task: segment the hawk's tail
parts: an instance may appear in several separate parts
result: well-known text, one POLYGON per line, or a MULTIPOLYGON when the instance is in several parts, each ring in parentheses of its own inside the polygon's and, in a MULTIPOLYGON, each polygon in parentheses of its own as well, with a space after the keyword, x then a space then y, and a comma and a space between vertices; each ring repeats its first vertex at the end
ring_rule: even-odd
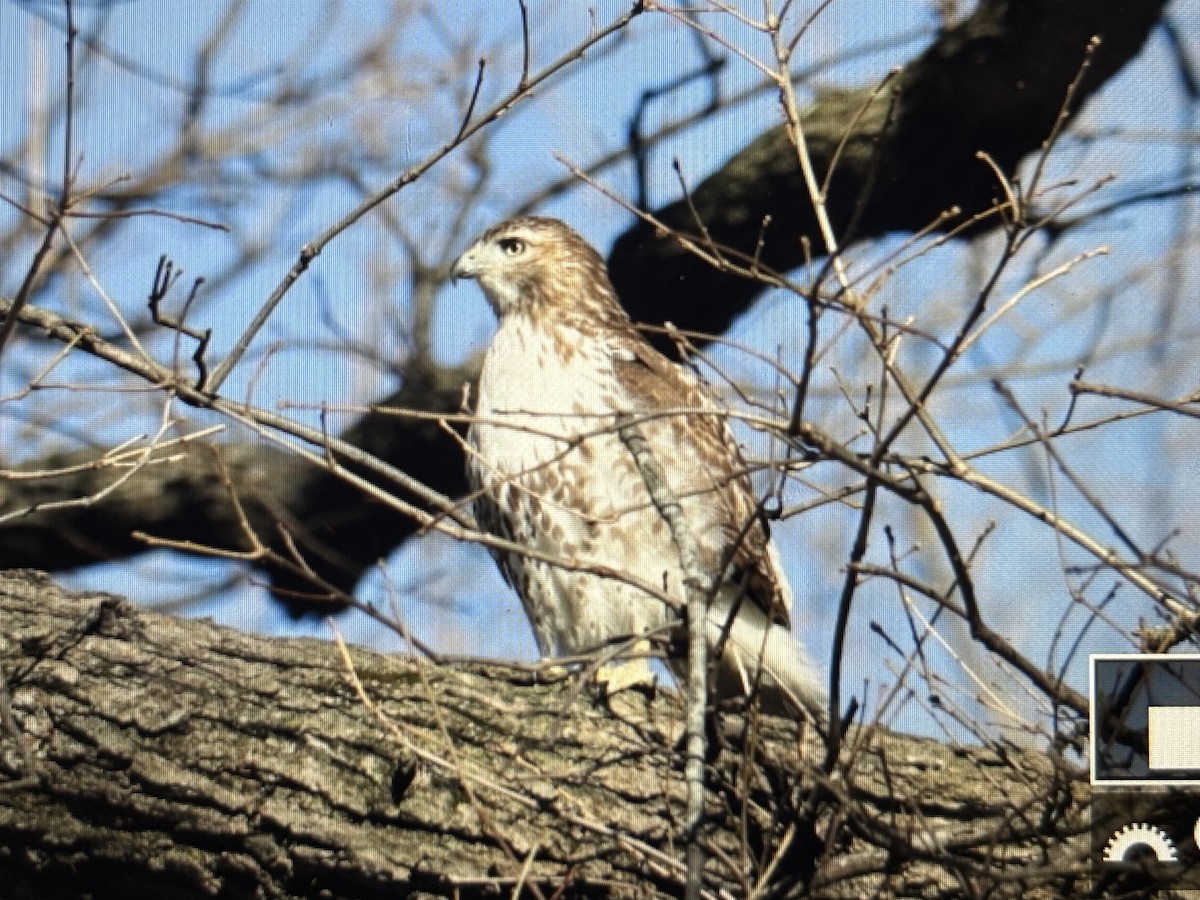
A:
POLYGON ((824 675, 789 628, 770 621, 764 612, 753 603, 740 602, 735 616, 730 617, 730 602, 718 596, 709 611, 709 629, 710 647, 721 645, 724 649, 721 661, 717 668, 716 689, 719 696, 753 694, 763 710, 772 713, 800 713, 820 724, 826 719, 827 701, 824 675))

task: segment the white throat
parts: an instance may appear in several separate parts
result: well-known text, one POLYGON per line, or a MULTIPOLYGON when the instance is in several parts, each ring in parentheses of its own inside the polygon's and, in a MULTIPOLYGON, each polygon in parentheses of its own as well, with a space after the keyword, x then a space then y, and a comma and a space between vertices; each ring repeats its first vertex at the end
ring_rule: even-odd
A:
POLYGON ((480 380, 474 432, 477 440, 491 451, 510 457, 498 467, 511 473, 547 460, 564 449, 566 440, 612 426, 613 412, 630 406, 613 372, 611 350, 600 341, 572 329, 549 329, 536 326, 527 316, 519 315, 505 316, 485 358, 480 380))

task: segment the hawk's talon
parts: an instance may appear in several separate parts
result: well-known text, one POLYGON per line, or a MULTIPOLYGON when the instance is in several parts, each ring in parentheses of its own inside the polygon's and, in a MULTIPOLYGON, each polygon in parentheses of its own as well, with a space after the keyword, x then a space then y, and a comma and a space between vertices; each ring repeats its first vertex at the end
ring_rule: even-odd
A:
POLYGON ((597 669, 591 680, 606 700, 622 692, 634 689, 643 689, 651 692, 657 688, 657 679, 646 659, 618 661, 604 664, 597 669))

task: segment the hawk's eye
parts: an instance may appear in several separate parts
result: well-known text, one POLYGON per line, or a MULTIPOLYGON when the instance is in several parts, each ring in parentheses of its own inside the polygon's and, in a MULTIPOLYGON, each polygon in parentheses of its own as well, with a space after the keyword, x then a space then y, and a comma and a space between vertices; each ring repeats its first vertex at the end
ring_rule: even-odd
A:
POLYGON ((518 238, 501 238, 498 243, 504 255, 510 257, 519 255, 524 252, 526 246, 524 241, 518 238))

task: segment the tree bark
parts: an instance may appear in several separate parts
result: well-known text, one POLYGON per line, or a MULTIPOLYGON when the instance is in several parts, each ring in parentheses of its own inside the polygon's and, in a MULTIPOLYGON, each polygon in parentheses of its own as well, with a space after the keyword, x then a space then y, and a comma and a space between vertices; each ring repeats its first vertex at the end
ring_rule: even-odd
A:
MULTIPOLYGON (((1140 50, 1162 14, 1166 0, 983 0, 973 15, 941 36, 897 76, 895 102, 889 91, 870 101, 874 88, 822 93, 803 118, 817 173, 826 172, 851 122, 866 109, 839 155, 829 198, 829 211, 846 244, 854 239, 924 227, 953 205, 962 211, 947 227, 989 207, 1000 193, 993 174, 975 155, 984 150, 1008 173, 1048 137, 1093 34, 1103 38, 1079 87, 1072 113, 1140 50)), ((134 530, 232 549, 247 549, 228 496, 210 461, 191 453, 177 466, 147 466, 101 503, 47 510, 46 501, 90 496, 123 473, 112 470, 88 470, 32 481, 0 480, 0 565, 25 565, 56 570, 137 553, 147 545, 129 537, 134 530)), ((332 473, 259 445, 222 447, 256 531, 267 544, 288 553, 295 544, 320 579, 349 593, 367 569, 417 530, 415 522, 384 504, 372 502, 332 473)), ((781 272, 802 262, 801 238, 808 237, 819 254, 810 201, 800 179, 795 150, 780 127, 765 132, 692 191, 691 200, 714 241, 753 254, 764 216, 772 217, 760 258, 781 272)), ((652 323, 671 321, 681 329, 718 334, 760 293, 761 284, 716 269, 641 223, 618 239, 608 260, 613 281, 635 319, 652 323)), ((402 469, 446 496, 460 496, 466 489, 458 443, 434 422, 377 412, 365 416, 342 436, 402 469)), ((471 369, 410 373, 404 386, 380 405, 446 413, 458 410, 462 385, 474 375, 471 369)), ((656 218, 686 235, 699 231, 688 204, 681 201, 654 212, 656 218)), ((85 450, 67 457, 31 461, 21 468, 30 471, 88 462, 96 455, 85 450)), ((284 592, 312 587, 288 572, 260 562, 284 592)))
MULTIPOLYGON (((58 897, 455 897, 530 896, 678 897, 683 877, 678 839, 682 811, 681 708, 673 694, 626 692, 600 702, 572 676, 480 664, 444 665, 350 649, 351 670, 332 642, 254 637, 208 623, 156 615, 112 594, 66 594, 39 572, 0 572, 0 729, 0 880, 5 897, 51 899, 58 897)), ((1000 885, 1046 897, 1080 893, 1087 851, 1082 814, 1087 779, 1052 756, 1001 748, 966 751, 878 730, 852 732, 833 778, 818 773, 822 749, 812 733, 799 742, 794 723, 764 717, 746 740, 744 719, 729 713, 714 726, 725 746, 708 764, 707 889, 744 897, 744 878, 762 874, 766 860, 779 859, 768 880, 780 896, 958 896, 967 885, 1000 885), (808 819, 804 810, 818 784, 828 788, 808 819)))

